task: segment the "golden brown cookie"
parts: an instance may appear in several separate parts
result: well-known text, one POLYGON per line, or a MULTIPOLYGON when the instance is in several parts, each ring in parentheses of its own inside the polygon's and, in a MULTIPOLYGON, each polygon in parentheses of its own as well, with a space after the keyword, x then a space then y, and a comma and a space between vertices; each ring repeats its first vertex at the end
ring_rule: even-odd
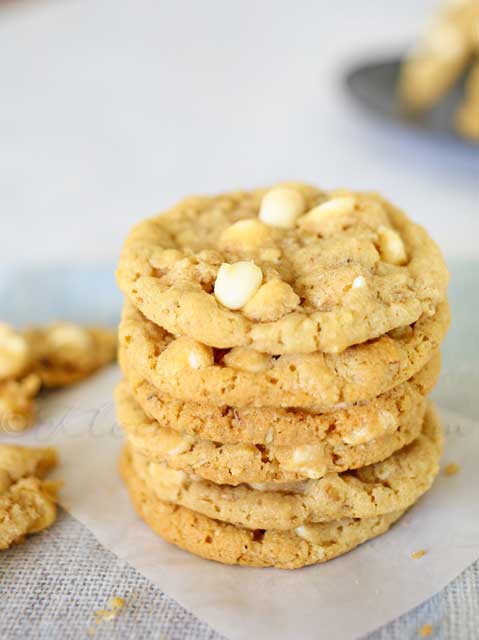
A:
POLYGON ((364 466, 383 460, 412 441, 420 434, 426 406, 424 398, 415 411, 401 416, 398 428, 386 434, 362 444, 348 445, 334 438, 312 444, 297 445, 293 441, 289 446, 259 445, 245 443, 227 444, 195 438, 164 427, 148 418, 123 385, 117 390, 117 408, 118 420, 123 427, 131 445, 150 460, 167 463, 171 468, 197 474, 203 478, 219 484, 237 485, 243 483, 293 482, 311 478, 320 478, 331 472, 339 472, 364 466))
POLYGON ((113 361, 116 357, 117 339, 115 330, 95 327, 83 327, 67 322, 60 322, 41 328, 34 328, 27 330, 23 334, 27 342, 31 355, 33 371, 41 378, 44 387, 62 387, 84 379, 103 366, 113 361))
POLYGON ((340 190, 327 193, 309 185, 286 183, 268 190, 230 193, 212 197, 190 197, 161 215, 141 223, 131 232, 122 253, 117 273, 120 288, 146 317, 172 334, 186 336, 216 348, 249 347, 268 354, 307 354, 319 351, 335 353, 416 321, 424 314, 433 315, 446 296, 448 273, 439 249, 425 231, 379 195, 340 190))
POLYGON ((4 445, 0 445, 0 550, 22 541, 27 534, 34 533, 46 528, 52 524, 56 517, 56 500, 59 483, 42 480, 47 473, 57 465, 57 456, 55 450, 50 448, 43 449, 4 445))
POLYGON ((126 385, 147 416, 163 426, 197 438, 231 444, 244 443, 282 446, 294 443, 298 445, 327 441, 336 444, 355 445, 362 444, 398 429, 403 416, 418 413, 424 403, 424 399, 432 390, 436 383, 440 369, 440 354, 436 353, 426 366, 409 380, 388 392, 367 402, 336 410, 325 414, 317 414, 298 409, 244 407, 239 408, 192 402, 186 402, 162 395, 148 382, 135 374, 133 370, 125 369, 125 380, 121 385, 126 385))
POLYGON ((299 527, 295 530, 287 531, 240 528, 206 516, 186 508, 161 501, 149 490, 133 471, 127 449, 120 460, 120 469, 137 512, 155 532, 167 541, 204 558, 228 564, 236 564, 260 567, 270 566, 287 569, 291 569, 326 561, 343 554, 364 542, 385 532, 404 512, 397 512, 368 519, 347 519, 299 527))
POLYGON ((420 112, 430 109, 451 89, 468 65, 477 47, 478 38, 479 4, 476 0, 465 0, 461 2, 448 3, 429 26, 402 66, 399 84, 400 99, 407 110, 414 112, 420 112))
POLYGON ((158 499, 185 507, 210 517, 249 529, 274 529, 289 530, 307 524, 347 518, 369 518, 405 509, 418 500, 421 495, 429 489, 438 473, 443 436, 435 411, 430 407, 425 419, 422 432, 416 440, 382 462, 341 474, 331 473, 320 479, 282 484, 243 484, 235 487, 217 484, 169 467, 163 463, 154 462, 130 446, 128 453, 134 473, 158 499))
POLYGON ((449 326, 449 309, 447 303, 441 303, 434 317, 422 316, 414 325, 395 330, 370 342, 352 347, 339 354, 318 353, 275 357, 248 349, 216 350, 189 338, 176 338, 145 318, 134 306, 126 301, 120 326, 120 358, 125 371, 132 369, 161 393, 183 401, 240 407, 298 407, 318 412, 326 412, 337 409, 338 405, 370 400, 404 382, 425 366, 439 346, 449 326))

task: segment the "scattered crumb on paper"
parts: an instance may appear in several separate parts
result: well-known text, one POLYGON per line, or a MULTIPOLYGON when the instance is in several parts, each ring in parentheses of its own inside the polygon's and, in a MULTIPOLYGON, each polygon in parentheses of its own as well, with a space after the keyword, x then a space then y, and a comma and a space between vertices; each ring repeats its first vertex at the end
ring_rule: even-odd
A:
POLYGON ((426 638, 431 636, 433 631, 432 625, 428 624, 424 624, 420 629, 419 634, 420 632, 421 637, 426 638))
POLYGON ((413 559, 419 559, 423 557, 427 554, 427 551, 423 549, 422 549, 412 553, 411 556, 413 559))
POLYGON ((103 621, 110 621, 116 618, 118 613, 125 605, 125 599, 119 596, 111 598, 108 604, 109 608, 107 609, 100 609, 95 612, 95 621, 97 625, 103 621))
POLYGON ((451 476, 456 475, 460 470, 460 466, 457 464, 452 462, 448 464, 447 464, 444 469, 444 474, 447 476, 451 476))

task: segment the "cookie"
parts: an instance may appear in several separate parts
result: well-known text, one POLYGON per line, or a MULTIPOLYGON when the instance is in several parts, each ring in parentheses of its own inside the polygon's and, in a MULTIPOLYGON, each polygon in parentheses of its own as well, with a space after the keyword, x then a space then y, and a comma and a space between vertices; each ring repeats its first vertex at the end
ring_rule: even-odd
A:
POLYGON ((387 531, 393 523, 403 515, 403 511, 367 519, 343 519, 326 523, 303 526, 291 531, 247 529, 228 524, 183 507, 161 501, 145 485, 133 471, 127 449, 120 460, 120 470, 137 512, 154 531, 168 542, 204 558, 228 564, 237 564, 258 567, 272 567, 291 569, 326 561, 350 551, 358 545, 387 531))
POLYGON ((163 463, 153 462, 130 446, 128 455, 135 474, 158 499, 185 507, 210 517, 249 529, 267 529, 290 530, 306 524, 349 518, 370 518, 405 509, 418 500, 421 495, 429 489, 438 473, 443 437, 440 425, 433 409, 429 408, 422 431, 417 439, 382 462, 341 474, 331 473, 320 479, 280 484, 243 484, 235 487, 216 484, 171 468, 163 463))
POLYGON ((326 412, 337 409, 339 405, 370 400, 404 382, 425 366, 439 346, 447 330, 449 322, 449 309, 447 303, 441 303, 434 317, 423 315, 414 325, 398 329, 373 341, 352 347, 339 354, 318 353, 275 357, 249 349, 237 348, 227 351, 217 350, 185 337, 176 338, 144 317, 131 303, 126 301, 119 330, 120 358, 124 370, 132 369, 161 393, 180 400, 235 407, 296 407, 318 412, 326 412))
POLYGON ((399 94, 401 102, 409 112, 423 112, 434 106, 454 85, 466 68, 477 45, 477 23, 479 19, 479 3, 475 0, 466 0, 460 3, 448 4, 428 27, 423 36, 407 58, 402 67, 399 80, 399 94))
POLYGON ((216 406, 194 402, 186 402, 162 395, 148 382, 130 370, 124 370, 125 380, 120 386, 127 385, 130 392, 149 418, 158 422, 163 426, 194 437, 231 444, 243 443, 281 446, 293 444, 300 445, 327 441, 335 445, 359 445, 399 429, 402 415, 418 412, 424 401, 424 397, 430 393, 435 385, 440 371, 440 354, 436 353, 426 366, 408 381, 386 393, 365 403, 323 414, 316 414, 297 409, 216 406))
POLYGON ((40 449, 6 445, 0 445, 0 550, 23 541, 25 535, 37 532, 51 525, 56 517, 56 499, 58 488, 58 483, 43 480, 47 473, 57 465, 57 456, 55 450, 50 448, 40 449))
POLYGON ((215 348, 249 347, 258 351, 275 355, 323 352, 338 353, 350 346, 373 339, 396 328, 414 323, 424 314, 433 315, 446 295, 448 272, 439 249, 423 228, 413 223, 393 205, 378 195, 340 190, 327 193, 308 185, 289 183, 266 190, 230 193, 211 197, 190 197, 161 215, 141 223, 131 232, 122 253, 117 273, 120 288, 146 317, 172 334, 186 336, 215 348))
POLYGON ((48 388, 67 386, 87 377, 103 366, 113 361, 116 357, 117 339, 115 330, 95 327, 83 327, 67 322, 59 322, 43 328, 34 328, 26 330, 23 334, 31 354, 32 363, 31 368, 41 379, 43 386, 48 388))
POLYGON ((196 474, 215 483, 234 485, 251 482, 292 482, 312 478, 320 478, 331 472, 339 472, 368 465, 384 459, 416 438, 421 431, 426 405, 425 398, 418 405, 415 411, 401 416, 399 427, 395 430, 363 444, 347 445, 333 438, 313 444, 296 445, 293 441, 289 446, 259 445, 245 443, 227 444, 195 438, 164 427, 148 418, 129 393, 124 393, 126 387, 120 386, 117 393, 117 409, 118 419, 124 430, 131 445, 153 461, 165 462, 172 468, 196 474))
POLYGON ((479 141, 479 61, 476 62, 467 79, 466 86, 466 95, 463 102, 459 107, 455 116, 455 124, 457 129, 462 136, 469 139, 479 141))

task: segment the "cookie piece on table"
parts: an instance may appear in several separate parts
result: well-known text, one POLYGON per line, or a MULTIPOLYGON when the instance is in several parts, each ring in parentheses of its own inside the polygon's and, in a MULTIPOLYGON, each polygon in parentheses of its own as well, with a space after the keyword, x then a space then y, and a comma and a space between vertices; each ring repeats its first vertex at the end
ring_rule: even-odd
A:
POLYGON ((43 386, 47 388, 67 386, 88 377, 103 366, 113 361, 116 356, 117 342, 116 331, 112 329, 93 327, 83 327, 69 322, 60 322, 44 327, 33 328, 26 330, 23 334, 31 352, 33 371, 40 377, 43 386))
POLYGON ((0 382, 0 432, 16 432, 21 431, 30 426, 34 423, 36 411, 36 406, 35 399, 41 387, 41 378, 36 374, 29 374, 19 380, 9 380, 0 382))
POLYGON ((60 387, 71 384, 87 377, 106 364, 115 359, 117 342, 116 331, 102 328, 86 328, 70 323, 62 322, 42 328, 34 328, 21 332, 15 330, 7 324, 0 322, 0 431, 14 432, 23 430, 34 423, 36 407, 35 399, 42 387, 60 387))
POLYGON ((271 355, 325 353, 338 353, 352 345, 363 343, 399 327, 414 323, 424 314, 433 315, 446 295, 448 275, 440 250, 424 230, 378 194, 340 190, 325 192, 311 186, 297 183, 284 183, 270 189, 188 198, 164 214, 138 224, 126 241, 117 272, 119 286, 129 299, 146 317, 172 334, 185 336, 215 348, 248 347, 271 355))
POLYGON ((37 375, 31 373, 32 361, 32 355, 30 347, 24 336, 6 323, 0 323, 0 431, 13 432, 20 431, 33 424, 35 413, 35 405, 34 398, 38 393, 41 386, 41 381, 37 375))
POLYGON ((159 500, 182 506, 216 519, 249 529, 273 529, 288 530, 306 524, 329 521, 344 518, 369 518, 407 508, 429 489, 438 473, 443 438, 442 429, 431 406, 426 416, 421 433, 413 442, 381 462, 343 473, 329 473, 321 479, 282 483, 252 483, 235 486, 221 485, 205 480, 198 476, 174 469, 163 463, 156 462, 129 446, 125 455, 129 457, 133 471, 159 500))
POLYGON ((58 461, 56 451, 51 448, 33 448, 10 445, 0 445, 0 549, 6 549, 13 544, 23 542, 26 535, 40 531, 50 526, 56 520, 56 505, 59 483, 44 480, 45 476, 56 466, 58 461))

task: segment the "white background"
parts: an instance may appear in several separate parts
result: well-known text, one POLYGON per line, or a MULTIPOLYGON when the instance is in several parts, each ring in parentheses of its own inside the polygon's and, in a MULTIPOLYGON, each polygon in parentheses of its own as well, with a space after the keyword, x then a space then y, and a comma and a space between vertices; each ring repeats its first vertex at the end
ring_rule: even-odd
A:
POLYGON ((114 260, 130 224, 165 207, 190 192, 208 192, 267 184, 278 179, 303 179, 326 187, 343 186, 378 189, 405 208, 415 219, 427 225, 448 255, 477 256, 479 233, 479 151, 434 142, 376 121, 353 104, 342 87, 342 75, 347 66, 366 57, 400 52, 411 41, 436 2, 432 0, 392 2, 373 0, 288 0, 131 0, 59 1, 40 0, 0 3, 0 232, 3 262, 100 261, 114 260))

